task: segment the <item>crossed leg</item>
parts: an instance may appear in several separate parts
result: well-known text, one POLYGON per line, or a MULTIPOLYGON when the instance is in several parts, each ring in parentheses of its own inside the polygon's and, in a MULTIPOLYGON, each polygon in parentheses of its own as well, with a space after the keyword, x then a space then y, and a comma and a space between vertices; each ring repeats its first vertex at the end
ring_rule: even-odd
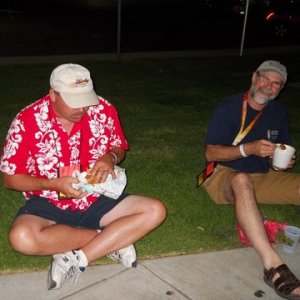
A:
POLYGON ((9 235, 9 239, 12 246, 15 250, 28 255, 51 255, 68 251, 75 249, 83 249, 89 263, 114 251, 118 250, 135 242, 160 225, 166 217, 166 207, 159 201, 149 197, 130 195, 124 199, 101 219, 101 226, 105 226, 104 230, 99 234, 94 230, 71 227, 67 225, 57 224, 51 221, 32 215, 22 215, 16 218, 12 225, 9 235))
POLYGON ((125 247, 135 242, 143 237, 162 223, 166 216, 166 207, 160 202, 152 198, 134 195, 130 195, 123 200, 113 209, 105 215, 103 217, 100 222, 101 227, 104 226, 104 230, 96 237, 83 247, 82 250, 86 255, 88 262, 94 261, 96 259, 109 253, 125 247))

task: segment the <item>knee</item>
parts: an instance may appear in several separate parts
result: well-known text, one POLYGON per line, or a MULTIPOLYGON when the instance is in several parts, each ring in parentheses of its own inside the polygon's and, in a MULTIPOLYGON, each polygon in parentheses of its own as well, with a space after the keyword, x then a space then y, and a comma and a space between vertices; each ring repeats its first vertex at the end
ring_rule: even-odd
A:
POLYGON ((249 174, 242 172, 237 172, 232 176, 231 180, 231 184, 234 190, 244 190, 246 187, 247 189, 253 187, 253 182, 249 174))
POLYGON ((255 191, 253 182, 251 176, 249 176, 249 174, 241 172, 237 172, 231 179, 231 185, 234 197, 234 201, 235 203, 239 202, 250 201, 256 201, 255 198, 255 191))
POLYGON ((23 225, 20 225, 12 227, 9 233, 9 240, 10 244, 15 251, 28 255, 35 255, 36 253, 36 244, 33 233, 28 226, 23 225))
POLYGON ((154 200, 152 201, 151 205, 148 208, 148 217, 149 217, 148 221, 154 224, 153 225, 153 226, 157 226, 161 224, 163 222, 167 215, 167 211, 166 207, 161 201, 152 199, 154 200))

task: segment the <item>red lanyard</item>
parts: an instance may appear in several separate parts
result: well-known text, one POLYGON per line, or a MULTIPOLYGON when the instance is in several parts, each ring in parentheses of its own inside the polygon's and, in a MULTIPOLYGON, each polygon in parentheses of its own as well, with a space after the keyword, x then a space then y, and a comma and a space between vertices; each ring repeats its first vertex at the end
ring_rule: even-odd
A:
POLYGON ((243 97, 243 103, 241 115, 241 126, 239 131, 232 144, 233 145, 237 145, 251 130, 257 122, 261 116, 263 112, 263 110, 260 111, 256 116, 249 124, 246 128, 244 128, 245 126, 246 117, 247 113, 247 104, 248 92, 246 92, 243 97))

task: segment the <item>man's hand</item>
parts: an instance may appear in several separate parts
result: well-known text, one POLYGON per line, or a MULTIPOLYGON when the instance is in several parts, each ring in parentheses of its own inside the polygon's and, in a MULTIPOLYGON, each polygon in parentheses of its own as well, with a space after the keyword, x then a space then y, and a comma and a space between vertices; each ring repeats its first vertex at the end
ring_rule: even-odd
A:
POLYGON ((294 166, 296 162, 296 155, 294 155, 290 161, 287 168, 289 169, 294 167, 294 166))
POLYGON ((80 189, 80 190, 73 188, 72 184, 74 184, 79 183, 78 179, 70 176, 65 176, 58 178, 56 182, 56 189, 58 192, 59 193, 63 193, 67 199, 68 198, 80 199, 86 196, 88 193, 80 189))
POLYGON ((288 164, 287 169, 290 169, 294 167, 296 162, 296 155, 294 155, 291 160, 290 160, 288 164))
POLYGON ((292 159, 289 161, 288 166, 284 169, 279 168, 281 169, 279 169, 273 166, 272 167, 273 169, 277 171, 278 170, 284 171, 285 170, 290 169, 294 167, 296 162, 296 156, 294 155, 292 159))
POLYGON ((276 148, 276 144, 273 143, 267 140, 261 139, 263 140, 258 140, 254 142, 250 143, 244 144, 244 146, 247 150, 247 154, 251 155, 255 155, 261 157, 270 157, 272 156, 274 151, 276 148))
POLYGON ((116 175, 114 171, 115 161, 113 156, 108 153, 106 153, 106 154, 100 157, 96 162, 93 167, 89 172, 89 176, 91 181, 96 184, 98 183, 102 183, 106 181, 108 175, 111 174, 113 179, 115 179, 116 175))

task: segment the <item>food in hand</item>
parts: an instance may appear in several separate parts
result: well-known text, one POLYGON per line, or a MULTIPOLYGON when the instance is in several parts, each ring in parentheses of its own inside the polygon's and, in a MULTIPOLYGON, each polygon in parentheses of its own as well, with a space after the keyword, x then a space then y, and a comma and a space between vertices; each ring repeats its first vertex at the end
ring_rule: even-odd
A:
POLYGON ((87 172, 87 174, 85 178, 87 179, 88 183, 89 184, 93 185, 96 184, 96 183, 93 177, 91 176, 90 171, 89 169, 87 172))

